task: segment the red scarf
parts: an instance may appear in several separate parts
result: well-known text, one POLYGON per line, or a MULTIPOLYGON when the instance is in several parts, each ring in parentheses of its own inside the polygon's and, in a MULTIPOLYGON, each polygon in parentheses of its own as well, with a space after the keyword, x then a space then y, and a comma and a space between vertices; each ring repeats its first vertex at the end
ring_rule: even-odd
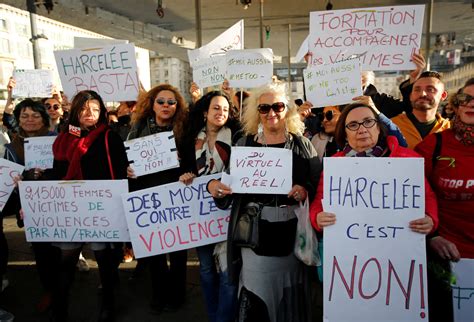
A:
POLYGON ((107 124, 100 124, 97 128, 92 130, 84 137, 77 137, 67 132, 63 132, 58 135, 53 145, 53 153, 56 160, 69 162, 68 170, 63 180, 79 180, 83 179, 81 167, 81 159, 87 152, 89 148, 95 141, 99 135, 108 129, 107 124))

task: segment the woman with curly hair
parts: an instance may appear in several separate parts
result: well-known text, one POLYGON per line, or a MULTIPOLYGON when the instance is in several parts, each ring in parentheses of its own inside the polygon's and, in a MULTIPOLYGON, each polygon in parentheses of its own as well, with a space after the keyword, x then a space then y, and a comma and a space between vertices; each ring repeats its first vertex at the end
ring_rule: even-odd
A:
MULTIPOLYGON (((132 125, 128 136, 128 140, 134 139, 167 131, 173 131, 179 156, 181 148, 184 127, 188 114, 188 109, 184 99, 176 88, 167 84, 162 84, 153 88, 139 98, 135 112, 132 117, 132 125)), ((152 285, 152 299, 150 306, 158 314, 164 309, 175 311, 184 303, 186 290, 186 277, 187 249, 169 253, 170 266, 167 265, 167 254, 155 255, 145 259, 150 264, 152 285)), ((170 169, 155 173, 144 175, 136 178, 132 169, 129 166, 128 175, 134 180, 130 180, 130 191, 140 190, 177 181, 182 172, 179 168, 170 169)))

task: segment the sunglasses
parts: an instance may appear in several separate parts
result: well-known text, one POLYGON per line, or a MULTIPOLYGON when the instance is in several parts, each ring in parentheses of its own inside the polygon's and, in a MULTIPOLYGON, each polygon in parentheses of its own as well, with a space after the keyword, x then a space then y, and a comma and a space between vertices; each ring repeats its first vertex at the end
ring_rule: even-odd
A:
POLYGON ((52 108, 55 110, 58 110, 61 106, 58 104, 52 104, 54 105, 49 104, 45 104, 45 106, 48 110, 52 108))
POLYGON ((330 111, 324 112, 322 112, 319 114, 321 121, 325 119, 328 121, 331 121, 334 117, 335 116, 340 114, 335 112, 331 110, 330 111))
POLYGON ((173 99, 163 100, 165 99, 158 99, 157 98, 156 103, 160 105, 164 105, 165 103, 165 102, 169 105, 173 105, 177 104, 177 101, 173 99))
POLYGON ((372 128, 377 122, 377 120, 375 119, 367 119, 362 122, 358 122, 354 121, 349 123, 345 125, 346 128, 351 131, 358 131, 361 125, 365 127, 363 128, 372 128))
POLYGON ((277 102, 270 105, 271 104, 259 104, 258 106, 258 110, 260 114, 265 114, 269 113, 270 109, 274 109, 272 110, 276 113, 279 113, 283 111, 286 107, 286 104, 282 102, 277 102))
POLYGON ((458 103, 458 105, 465 105, 469 104, 473 99, 474 101, 474 97, 468 94, 462 93, 456 95, 456 99, 458 103))

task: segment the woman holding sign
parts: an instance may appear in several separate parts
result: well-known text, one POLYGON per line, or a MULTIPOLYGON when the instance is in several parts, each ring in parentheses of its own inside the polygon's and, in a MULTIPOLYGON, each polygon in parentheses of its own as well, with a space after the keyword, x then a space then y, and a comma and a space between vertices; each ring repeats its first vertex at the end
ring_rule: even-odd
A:
MULTIPOLYGON (((387 136, 388 130, 386 126, 381 123, 379 116, 371 106, 363 103, 355 103, 346 107, 340 116, 336 127, 335 136, 337 144, 344 147, 343 150, 335 154, 334 157, 419 157, 419 155, 411 150, 400 146, 396 137, 392 136, 387 136)), ((414 231, 424 234, 432 232, 437 226, 437 209, 435 197, 428 183, 425 184, 425 201, 426 216, 422 218, 410 222, 410 228, 414 231)), ((323 188, 323 181, 321 178, 319 185, 316 198, 311 205, 310 216, 313 225, 319 232, 325 227, 336 223, 336 215, 328 212, 324 212, 322 208, 323 188)))
POLYGON ((215 199, 217 206, 224 209, 232 205, 230 224, 228 229, 227 258, 229 274, 232 283, 240 283, 238 321, 311 321, 311 298, 309 290, 309 278, 304 264, 297 259, 293 253, 295 242, 297 219, 295 212, 299 207, 299 202, 314 197, 319 176, 321 164, 311 143, 302 136, 304 125, 300 118, 296 108, 287 98, 285 85, 280 83, 272 83, 256 89, 250 96, 243 118, 245 136, 237 141, 238 146, 254 147, 256 152, 262 147, 291 150, 292 166, 291 172, 292 186, 288 194, 233 194, 231 188, 217 180, 209 181, 208 190, 215 199), (258 235, 258 243, 253 245, 241 243, 237 244, 235 236, 243 232, 238 229, 240 220, 251 213, 257 215, 258 235))
MULTIPOLYGON (((135 112, 132 117, 132 126, 127 140, 139 138, 166 131, 173 131, 179 156, 184 128, 188 113, 188 109, 182 96, 176 88, 166 83, 155 87, 139 98, 135 112)), ((157 314, 165 309, 175 311, 184 303, 186 290, 186 278, 187 250, 182 250, 169 253, 170 266, 168 267, 166 254, 151 256, 144 260, 149 260, 152 283, 152 296, 151 307, 157 314)), ((129 166, 128 175, 135 180, 130 180, 130 191, 135 191, 178 181, 179 177, 182 172, 179 167, 141 176, 136 178, 133 169, 129 166)))
POLYGON ((474 259, 474 200, 472 196, 474 192, 474 130, 474 78, 470 78, 454 97, 453 104, 455 115, 452 128, 429 136, 416 146, 415 150, 425 158, 425 173, 432 184, 438 198, 440 221, 439 230, 428 242, 429 249, 428 258, 432 265, 438 267, 438 275, 434 271, 428 272, 429 283, 430 317, 438 317, 440 321, 452 321, 452 299, 449 285, 450 281, 439 272, 450 272, 450 261, 456 262, 463 258, 474 259))
MULTIPOLYGON (((49 131, 50 122, 50 118, 44 106, 40 103, 29 99, 25 99, 15 106, 13 113, 16 124, 18 124, 18 131, 13 137, 13 141, 9 144, 5 145, 5 159, 25 166, 25 149, 24 145, 28 138, 46 136, 53 136, 57 133, 49 131)), ((51 301, 51 295, 56 283, 60 252, 58 248, 53 246, 48 242, 33 242, 31 243, 35 256, 36 264, 40 280, 45 292, 37 305, 37 309, 41 312, 47 309, 51 301)), ((43 169, 35 168, 26 170, 22 174, 21 179, 26 181, 39 180, 51 180, 52 173, 51 169, 43 169)), ((21 208, 20 200, 18 189, 15 189, 11 195, 3 210, 2 216, 14 215, 18 216, 21 208)), ((18 218, 18 225, 23 228, 23 221, 18 218)), ((0 276, 3 270, 0 266, 0 276)), ((7 258, 2 255, 2 260, 7 258)))
MULTIPOLYGON (((55 177, 60 180, 103 180, 126 179, 128 162, 124 146, 120 137, 114 132, 110 130, 107 124, 106 108, 100 96, 95 91, 81 91, 73 98, 68 124, 68 131, 60 132, 53 146, 55 177)), ((122 243, 104 243, 95 242, 90 244, 98 264, 102 288, 102 302, 99 321, 113 321, 115 316, 114 299, 114 290, 118 280, 118 267, 122 258, 122 243)), ((53 298, 53 321, 67 321, 68 295, 74 276, 76 266, 83 244, 75 242, 67 243, 57 243, 61 250, 62 256, 60 284, 53 298)))
MULTIPOLYGON (((232 139, 240 127, 237 120, 238 116, 234 111, 229 98, 222 91, 212 91, 200 98, 191 109, 185 138, 184 151, 182 166, 187 172, 180 176, 180 181, 186 184, 191 184, 194 177, 219 173, 228 170, 232 139)), ((237 301, 237 287, 228 283, 228 278, 226 260, 226 244, 225 242, 218 244, 211 244, 196 248, 200 263, 201 284, 206 302, 209 322, 219 322, 234 321, 237 301), (220 264, 217 268, 216 263, 220 264)))

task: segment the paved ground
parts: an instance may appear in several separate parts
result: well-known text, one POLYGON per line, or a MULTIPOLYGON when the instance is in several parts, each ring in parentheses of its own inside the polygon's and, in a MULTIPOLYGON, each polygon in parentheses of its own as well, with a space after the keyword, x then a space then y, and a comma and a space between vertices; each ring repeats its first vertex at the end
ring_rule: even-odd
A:
MULTIPOLYGON (((150 281, 147 270, 143 276, 137 279, 129 280, 137 261, 120 265, 120 283, 118 305, 118 317, 117 322, 141 321, 145 322, 152 321, 177 321, 200 322, 207 321, 204 304, 199 283, 198 261, 195 254, 192 250, 188 256, 187 297, 184 307, 175 313, 163 313, 155 316, 149 309, 150 289, 150 281)), ((48 313, 39 314, 35 308, 41 294, 41 288, 33 259, 32 251, 25 240, 23 231, 17 228, 14 218, 8 218, 3 221, 10 250, 8 277, 10 284, 6 290, 0 294, 0 307, 7 310, 15 315, 15 322, 48 322, 48 313)), ((99 277, 96 263, 93 259, 93 254, 87 249, 85 255, 91 267, 90 271, 86 273, 76 273, 76 279, 71 294, 71 303, 70 308, 71 322, 83 322, 96 321, 99 307, 98 294, 99 277)))

